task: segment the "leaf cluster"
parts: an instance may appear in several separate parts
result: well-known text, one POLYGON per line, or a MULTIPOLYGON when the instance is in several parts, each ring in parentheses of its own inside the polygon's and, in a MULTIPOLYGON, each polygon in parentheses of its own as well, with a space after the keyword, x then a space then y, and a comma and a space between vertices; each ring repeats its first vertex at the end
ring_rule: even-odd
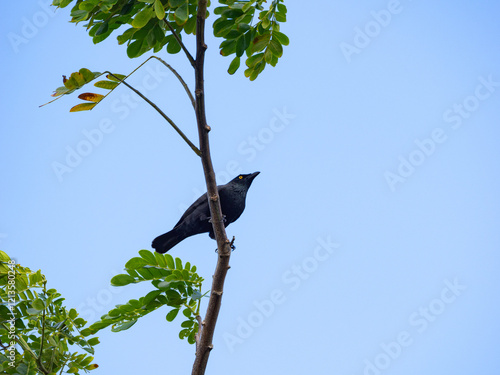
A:
MULTIPOLYGON (((87 29, 95 44, 104 40, 114 31, 125 25, 130 26, 117 37, 118 43, 127 45, 127 55, 132 59, 152 50, 157 53, 165 47, 168 54, 175 54, 183 50, 181 46, 183 35, 196 34, 198 0, 77 0, 71 11, 72 23, 84 22, 87 29)), ((280 31, 280 22, 286 22, 287 9, 282 0, 273 0, 267 9, 262 5, 268 0, 218 0, 220 6, 214 9, 215 15, 219 16, 213 23, 214 36, 224 39, 219 46, 221 55, 226 56, 235 55, 228 68, 229 74, 234 74, 240 66, 241 58, 246 54, 244 75, 254 81, 268 63, 274 67, 283 53, 283 47, 289 44, 289 38, 280 31)), ((53 5, 63 8, 76 0, 53 0, 53 5)))
MULTIPOLYGON (((93 109, 96 105, 117 87, 126 76, 121 74, 107 74, 105 80, 101 80, 94 83, 94 86, 102 89, 111 90, 105 95, 94 93, 81 93, 78 98, 86 101, 89 103, 83 103, 73 106, 70 110, 70 112, 75 112, 89 110, 93 109)), ((78 72, 74 72, 70 75, 70 79, 63 75, 63 86, 57 88, 51 96, 56 97, 53 101, 58 99, 64 95, 68 95, 81 88, 88 83, 101 76, 106 73, 92 72, 88 69, 82 68, 78 72)))
POLYGON ((118 305, 106 314, 102 316, 100 320, 89 327, 89 333, 94 333, 106 327, 111 326, 113 332, 125 330, 134 325, 140 317, 144 316, 165 305, 172 308, 166 315, 167 321, 173 321, 181 310, 184 317, 179 335, 181 339, 186 338, 189 343, 193 344, 199 328, 198 320, 202 294, 201 290, 203 279, 196 272, 196 267, 187 262, 183 265, 181 258, 174 258, 168 254, 153 253, 147 250, 139 250, 140 257, 135 257, 129 260, 125 266, 126 273, 114 276, 111 280, 111 284, 115 286, 123 286, 150 280, 155 289, 137 299, 131 299, 127 303, 118 305))
POLYGON ((241 57, 246 54, 246 64, 247 68, 243 74, 251 80, 255 80, 268 64, 275 66, 283 53, 283 45, 289 45, 289 38, 280 31, 280 22, 285 22, 287 9, 282 0, 273 0, 267 10, 262 5, 266 0, 237 1, 233 0, 218 0, 223 6, 215 8, 214 13, 221 16, 213 23, 214 35, 225 39, 220 45, 220 52, 222 56, 236 55, 231 62, 228 71, 232 75, 239 69, 241 57), (258 21, 254 24, 254 19, 258 14, 258 21))
POLYGON ((56 289, 46 289, 46 279, 40 270, 34 272, 27 268, 15 263, 5 252, 0 251, 0 341, 5 352, 0 355, 0 372, 8 374, 52 374, 65 372, 78 375, 81 371, 87 372, 98 367, 93 361, 93 357, 87 353, 94 354, 94 346, 100 342, 97 337, 89 338, 90 332, 84 333, 87 322, 78 316, 76 309, 67 309, 63 304, 64 299, 56 289), (80 349, 86 352, 81 354, 80 349))
MULTIPOLYGON (((85 25, 95 44, 104 40, 115 30, 124 25, 131 26, 117 37, 119 44, 127 44, 127 53, 130 58, 138 57, 152 49, 156 53, 166 46, 167 53, 176 54, 181 50, 181 46, 172 32, 172 29, 178 37, 182 39, 182 32, 194 35, 196 26, 197 0, 77 0, 71 11, 71 22, 77 23, 87 21, 85 25)), ((73 0, 54 0, 53 5, 63 8, 70 4, 73 0)))

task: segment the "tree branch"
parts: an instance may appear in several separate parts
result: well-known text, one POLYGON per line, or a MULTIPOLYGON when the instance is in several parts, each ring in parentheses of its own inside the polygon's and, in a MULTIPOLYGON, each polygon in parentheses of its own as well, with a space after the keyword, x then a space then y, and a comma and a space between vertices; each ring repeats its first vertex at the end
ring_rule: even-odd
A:
POLYGON ((195 61, 194 59, 185 46, 182 41, 178 34, 175 31, 169 22, 164 18, 163 20, 169 29, 172 33, 172 34, 179 44, 185 53, 189 61, 194 68, 195 66, 195 61))
POLYGON ((211 218, 218 249, 218 259, 213 279, 210 297, 197 348, 195 361, 193 365, 192 375, 204 375, 210 352, 213 347, 212 342, 216 323, 220 309, 224 283, 227 272, 231 253, 230 242, 226 235, 212 161, 211 160, 208 134, 210 130, 206 120, 205 108, 204 77, 204 58, 207 47, 204 40, 205 21, 207 9, 207 0, 199 0, 198 4, 196 34, 196 42, 195 81, 196 111, 201 157, 207 188, 207 193, 211 214, 211 218))
POLYGON ((127 83, 108 71, 103 72, 107 73, 122 83, 127 87, 133 91, 149 104, 166 120, 170 123, 170 124, 184 140, 198 156, 201 156, 201 151, 195 146, 172 120, 157 106, 150 100, 139 91, 127 83))

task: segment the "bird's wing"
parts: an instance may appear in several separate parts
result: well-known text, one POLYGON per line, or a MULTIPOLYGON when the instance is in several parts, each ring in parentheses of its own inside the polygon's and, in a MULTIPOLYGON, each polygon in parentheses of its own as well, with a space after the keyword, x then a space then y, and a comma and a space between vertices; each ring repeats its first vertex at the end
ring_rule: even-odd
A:
MULTIPOLYGON (((205 209, 209 210, 208 206, 207 195, 206 193, 201 196, 187 209, 179 220, 174 227, 176 227, 184 221, 186 217, 187 217, 196 211, 200 211, 199 214, 201 215, 205 209), (206 208, 202 207, 206 205, 206 208)), ((205 219, 204 218, 200 216, 201 220, 205 219)), ((206 218, 208 219, 209 214, 206 218)))

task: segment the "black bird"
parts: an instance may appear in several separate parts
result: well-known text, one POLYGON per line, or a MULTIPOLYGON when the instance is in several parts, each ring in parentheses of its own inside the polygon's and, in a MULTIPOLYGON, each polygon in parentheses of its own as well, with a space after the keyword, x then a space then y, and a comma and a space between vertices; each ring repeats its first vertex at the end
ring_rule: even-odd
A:
MULTIPOLYGON (((208 232, 211 239, 215 238, 211 221, 210 220, 210 211, 206 192, 194 202, 186 211, 172 230, 154 239, 151 246, 159 253, 165 253, 180 242, 186 238, 198 234, 208 232)), ((242 174, 236 177, 225 185, 219 185, 218 189, 223 217, 225 226, 227 226, 238 219, 244 210, 247 192, 253 180, 260 172, 256 172, 251 174, 242 174)))

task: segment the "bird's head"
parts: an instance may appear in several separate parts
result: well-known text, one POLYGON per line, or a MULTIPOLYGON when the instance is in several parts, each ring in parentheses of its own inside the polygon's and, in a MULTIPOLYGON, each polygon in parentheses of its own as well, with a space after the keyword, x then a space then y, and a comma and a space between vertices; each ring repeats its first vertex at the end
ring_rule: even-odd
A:
POLYGON ((242 187, 246 190, 250 187, 251 184, 254 179, 261 172, 253 172, 255 173, 247 174, 241 174, 234 178, 230 183, 231 184, 242 187))

